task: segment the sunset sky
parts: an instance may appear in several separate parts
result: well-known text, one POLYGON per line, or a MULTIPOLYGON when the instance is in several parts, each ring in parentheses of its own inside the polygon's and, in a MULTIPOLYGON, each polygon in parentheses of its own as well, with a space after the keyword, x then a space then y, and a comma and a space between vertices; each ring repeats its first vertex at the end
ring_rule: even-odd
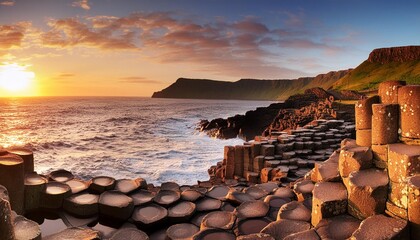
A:
POLYGON ((82 96, 94 95, 107 96, 150 96, 154 92, 166 87, 180 77, 201 78, 234 81, 244 78, 279 79, 312 76, 334 70, 353 68, 366 59, 370 51, 375 48, 408 45, 420 45, 420 1, 397 1, 383 0, 379 1, 299 0, 211 0, 207 1, 185 0, 0 0, 0 82, 0 96, 16 96, 20 95, 53 96, 69 95, 82 96), (17 78, 13 84, 10 76, 17 78))

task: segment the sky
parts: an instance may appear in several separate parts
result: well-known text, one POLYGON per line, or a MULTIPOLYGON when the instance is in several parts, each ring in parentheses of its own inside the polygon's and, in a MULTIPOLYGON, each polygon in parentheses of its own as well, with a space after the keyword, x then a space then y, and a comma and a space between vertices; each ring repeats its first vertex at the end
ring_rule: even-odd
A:
POLYGON ((236 81, 242 78, 275 79, 292 79, 356 67, 367 58, 369 53, 376 48, 411 45, 420 45, 420 1, 397 1, 383 0, 379 1, 299 0, 154 0, 0 0, 0 76, 13 76, 19 84, 0 78, 0 96, 151 96, 153 92, 163 89, 181 77, 236 81), (4 87, 12 84, 16 89, 4 87), (17 70, 18 74, 9 69, 17 70))

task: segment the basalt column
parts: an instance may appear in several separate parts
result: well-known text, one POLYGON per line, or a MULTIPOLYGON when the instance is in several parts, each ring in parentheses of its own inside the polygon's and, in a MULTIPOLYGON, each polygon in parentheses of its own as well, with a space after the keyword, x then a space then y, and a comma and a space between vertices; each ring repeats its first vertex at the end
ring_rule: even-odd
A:
POLYGON ((20 214, 24 214, 24 162, 22 158, 16 155, 12 154, 7 154, 0 156, 0 185, 5 186, 8 190, 10 199, 10 203, 13 210, 20 214))
POLYGON ((356 133, 356 141, 357 145, 362 146, 371 146, 372 140, 371 142, 372 124, 372 105, 379 102, 379 96, 374 96, 369 98, 360 100, 356 103, 355 107, 356 133))
POLYGON ((418 144, 420 141, 420 85, 408 85, 398 89, 398 102, 400 106, 400 125, 401 129, 400 134, 402 141, 416 141, 418 144))

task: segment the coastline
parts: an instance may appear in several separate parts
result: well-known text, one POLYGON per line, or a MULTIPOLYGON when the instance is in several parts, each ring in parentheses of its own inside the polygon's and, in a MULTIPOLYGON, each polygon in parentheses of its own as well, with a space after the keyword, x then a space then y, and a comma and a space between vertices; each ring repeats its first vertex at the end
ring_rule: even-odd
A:
POLYGON ((338 120, 318 120, 302 128, 285 132, 271 131, 269 137, 261 136, 241 147, 226 147, 224 160, 210 171, 211 179, 191 186, 181 186, 173 182, 163 183, 159 186, 148 184, 145 179, 122 179, 116 180, 111 177, 97 177, 88 182, 76 180, 70 172, 62 170, 53 171, 47 176, 33 174, 33 153, 26 149, 9 149, 0 152, 0 184, 7 185, 7 190, 0 189, 0 212, 5 220, 0 226, 5 229, 0 237, 13 240, 14 234, 21 234, 20 225, 31 226, 31 231, 24 232, 34 239, 41 239, 41 231, 38 223, 13 214, 11 208, 19 214, 41 209, 59 213, 70 226, 62 232, 42 239, 59 239, 65 235, 77 240, 81 235, 86 239, 123 239, 128 236, 134 236, 138 239, 178 238, 180 231, 192 239, 293 239, 349 238, 353 239, 380 238, 417 239, 420 232, 420 217, 418 210, 420 183, 420 166, 418 160, 420 156, 420 130, 417 122, 420 118, 420 86, 405 86, 402 82, 393 81, 382 83, 377 96, 360 100, 356 105, 354 125, 338 120), (314 152, 315 142, 332 148, 319 157, 304 159, 306 149, 314 152), (116 228, 107 232, 91 226, 97 222, 116 228), (298 166, 286 169, 280 163, 286 159, 288 166, 298 166), (289 160, 299 154, 305 161, 289 160), (355 140, 346 139, 356 129, 355 140), (299 172, 299 165, 304 165, 308 172, 299 172), (251 160, 253 174, 245 173, 245 169, 249 171, 251 160), (307 163, 314 159, 314 169, 307 163), (245 157, 248 150, 251 154, 249 158, 245 157), (297 177, 287 178, 289 173, 297 177), (318 135, 323 131, 332 132, 318 135))

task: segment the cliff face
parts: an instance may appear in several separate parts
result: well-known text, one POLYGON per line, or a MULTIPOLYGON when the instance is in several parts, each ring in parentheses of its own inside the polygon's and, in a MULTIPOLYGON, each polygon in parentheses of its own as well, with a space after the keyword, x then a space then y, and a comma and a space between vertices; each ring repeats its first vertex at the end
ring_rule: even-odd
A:
POLYGON ((181 78, 167 88, 153 94, 152 98, 181 98, 204 99, 226 99, 249 100, 284 100, 291 95, 305 92, 303 91, 314 86, 330 87, 333 83, 346 74, 349 70, 344 70, 342 71, 332 72, 325 74, 321 74, 315 77, 308 77, 291 80, 266 80, 244 79, 234 82, 218 81, 203 79, 191 79, 181 78))
POLYGON ((383 48, 375 49, 369 54, 369 58, 367 60, 368 62, 373 63, 382 63, 380 64, 395 62, 399 62, 401 63, 411 61, 419 60, 420 58, 420 46, 403 46, 405 47, 401 47, 383 48))

